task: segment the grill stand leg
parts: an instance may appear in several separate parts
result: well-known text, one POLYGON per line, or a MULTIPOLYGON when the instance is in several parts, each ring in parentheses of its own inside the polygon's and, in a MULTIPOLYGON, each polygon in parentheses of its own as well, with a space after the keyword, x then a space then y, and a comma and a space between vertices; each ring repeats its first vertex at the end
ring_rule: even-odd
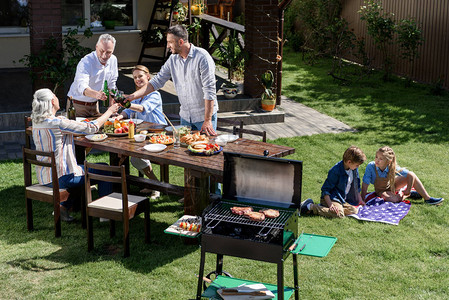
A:
POLYGON ((294 280, 295 298, 297 300, 299 299, 299 293, 298 276, 298 269, 297 258, 297 254, 293 254, 293 266, 294 280))
POLYGON ((222 275, 223 271, 223 255, 221 254, 217 254, 216 265, 216 274, 218 275, 222 275))
POLYGON ((277 298, 279 300, 284 300, 284 276, 283 261, 282 261, 277 264, 277 291, 278 293, 277 298))
POLYGON ((202 289, 204 272, 205 256, 205 252, 202 247, 201 250, 200 267, 198 277, 198 282, 196 299, 199 300, 201 299, 202 289))

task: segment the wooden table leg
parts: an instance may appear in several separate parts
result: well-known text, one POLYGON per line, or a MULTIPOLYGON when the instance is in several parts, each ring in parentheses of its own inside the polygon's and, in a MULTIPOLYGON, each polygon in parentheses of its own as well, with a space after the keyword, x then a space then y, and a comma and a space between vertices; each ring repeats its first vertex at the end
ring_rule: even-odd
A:
MULTIPOLYGON (((201 216, 203 211, 209 203, 210 194, 209 193, 209 178, 206 174, 194 171, 190 169, 185 169, 184 174, 185 183, 184 188, 184 215, 192 215, 201 216)), ((198 239, 184 238, 184 244, 189 245, 198 244, 198 239)))
POLYGON ((210 191, 210 181, 208 175, 200 172, 196 172, 190 169, 185 169, 184 176, 185 181, 184 204, 184 214, 201 216, 202 212, 208 206, 210 198, 209 189, 210 191))
POLYGON ((86 148, 85 148, 81 146, 75 145, 75 154, 76 160, 79 165, 83 165, 86 158, 86 148))

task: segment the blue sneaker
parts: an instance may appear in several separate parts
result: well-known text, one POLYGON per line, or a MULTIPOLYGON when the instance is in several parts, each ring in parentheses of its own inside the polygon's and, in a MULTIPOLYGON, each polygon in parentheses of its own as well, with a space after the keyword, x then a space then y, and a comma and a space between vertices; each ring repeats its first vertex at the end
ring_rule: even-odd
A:
POLYGON ((309 203, 310 204, 313 204, 313 200, 309 198, 307 199, 301 204, 300 209, 300 215, 306 215, 311 212, 310 211, 308 208, 309 203))
POLYGON ((431 197, 427 200, 425 200, 425 203, 432 205, 436 205, 441 203, 444 199, 445 198, 437 198, 431 197))
POLYGON ((418 200, 416 199, 422 199, 422 196, 416 191, 411 191, 410 194, 411 195, 407 198, 412 199, 418 200))

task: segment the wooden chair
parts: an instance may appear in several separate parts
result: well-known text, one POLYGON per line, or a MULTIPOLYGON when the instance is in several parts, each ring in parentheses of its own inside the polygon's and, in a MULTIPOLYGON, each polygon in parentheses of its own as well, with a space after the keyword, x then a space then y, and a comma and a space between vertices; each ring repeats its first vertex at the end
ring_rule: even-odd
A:
POLYGON ((26 148, 31 149, 31 133, 29 132, 27 132, 27 128, 31 127, 32 125, 32 120, 30 116, 24 116, 24 120, 25 138, 25 146, 26 148))
POLYGON ((260 131, 249 129, 245 129, 237 127, 234 127, 234 129, 237 135, 241 138, 243 137, 243 133, 259 136, 261 136, 263 142, 266 142, 266 131, 260 131))
POLYGON ((217 128, 215 128, 219 131, 228 132, 234 134, 236 134, 236 128, 243 128, 243 121, 236 121, 230 120, 226 118, 217 118, 217 128), (227 126, 225 125, 232 126, 232 128, 221 127, 223 126, 227 126))
POLYGON ((125 166, 112 166, 90 163, 84 161, 86 192, 86 203, 87 226, 88 236, 88 251, 92 250, 94 246, 93 237, 93 217, 102 217, 110 220, 110 236, 115 237, 115 221, 123 221, 123 235, 124 257, 130 256, 129 241, 129 220, 143 212, 145 217, 145 242, 150 243, 150 228, 149 201, 147 197, 128 195, 125 166), (92 179, 102 181, 120 184, 122 193, 113 192, 92 202, 92 194, 89 189, 92 179), (101 175, 90 172, 89 169, 94 169, 112 173, 110 175, 101 175), (113 176, 114 173, 120 176, 113 176))
POLYGON ((54 217, 55 237, 61 237, 60 203, 68 199, 69 194, 67 190, 63 189, 59 189, 58 177, 57 176, 56 165, 54 152, 47 152, 32 150, 24 147, 22 149, 23 159, 26 206, 27 226, 29 231, 33 230, 32 200, 36 200, 53 204, 54 217), (43 166, 51 168, 53 187, 49 187, 42 185, 32 183, 32 174, 31 165, 43 166), (47 159, 42 160, 36 156, 42 157, 47 159))

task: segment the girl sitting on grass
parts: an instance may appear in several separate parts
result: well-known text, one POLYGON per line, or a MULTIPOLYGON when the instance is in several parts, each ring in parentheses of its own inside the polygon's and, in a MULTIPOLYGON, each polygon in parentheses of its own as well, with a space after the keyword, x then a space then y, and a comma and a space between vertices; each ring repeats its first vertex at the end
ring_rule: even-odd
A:
POLYGON ((387 146, 385 146, 378 149, 376 153, 375 161, 371 162, 367 165, 363 179, 361 195, 363 200, 367 195, 367 189, 370 184, 374 185, 376 195, 382 198, 386 201, 395 202, 400 202, 409 197, 413 199, 419 199, 423 197, 426 203, 434 205, 441 203, 444 199, 442 198, 438 198, 430 197, 419 178, 412 172, 404 168, 400 168, 396 162, 396 157, 393 149, 387 146), (406 187, 404 191, 400 193, 400 189, 406 187), (416 191, 412 191, 413 187, 416 191))

